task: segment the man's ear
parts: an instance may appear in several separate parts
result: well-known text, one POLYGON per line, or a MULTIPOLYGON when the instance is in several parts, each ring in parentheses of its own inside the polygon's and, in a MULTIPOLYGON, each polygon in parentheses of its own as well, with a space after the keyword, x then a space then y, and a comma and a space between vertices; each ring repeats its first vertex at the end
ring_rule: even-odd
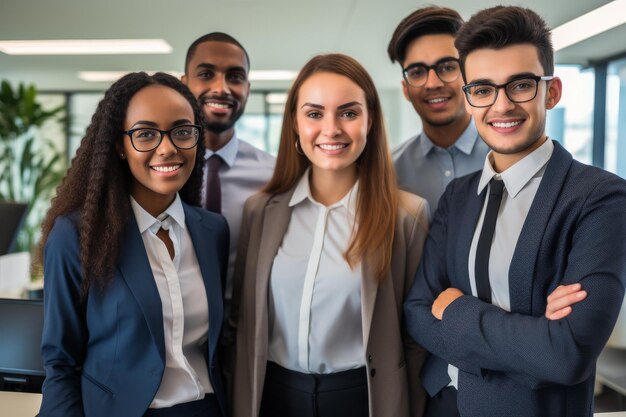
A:
POLYGON ((186 74, 183 74, 180 79, 183 84, 186 85, 187 85, 187 81, 188 81, 186 74))
POLYGON ((402 79, 402 91, 404 96, 407 101, 411 102, 408 89, 409 87, 406 81, 407 80, 402 79))
POLYGON ((551 80, 547 82, 546 109, 551 109, 555 107, 559 102, 562 96, 562 81, 557 76, 551 80))

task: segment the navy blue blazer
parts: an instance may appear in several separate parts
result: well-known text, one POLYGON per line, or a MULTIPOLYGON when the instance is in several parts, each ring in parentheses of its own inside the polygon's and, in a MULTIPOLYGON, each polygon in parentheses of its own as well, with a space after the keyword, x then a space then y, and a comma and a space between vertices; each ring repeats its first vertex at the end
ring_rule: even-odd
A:
POLYGON ((555 417, 592 416, 595 362, 611 333, 623 299, 626 279, 626 181, 605 171, 579 163, 557 142, 520 234, 509 270, 511 313, 471 296, 468 268, 469 249, 485 196, 485 191, 476 195, 481 171, 452 181, 440 202, 426 243, 418 273, 404 305, 407 329, 414 339, 432 353, 422 372, 422 380, 431 397, 448 384, 447 362, 459 368, 458 407, 462 416, 546 416, 555 417), (548 295, 559 285, 580 282, 589 295, 585 300, 573 306, 573 311, 567 318, 551 322, 544 317, 548 295), (451 287, 458 288, 465 294, 449 305, 440 322, 431 313, 432 302, 442 291, 451 287))
MULTIPOLYGON (((64 216, 57 219, 46 243, 44 254, 44 324, 42 344, 42 354, 46 373, 40 417, 79 417, 143 416, 159 388, 165 365, 164 333, 161 301, 135 217, 131 215, 123 239, 114 279, 103 292, 91 287, 84 303, 80 296, 81 274, 77 228, 78 215, 64 216)), ((228 227, 223 217, 183 203, 186 223, 196 254, 202 274, 209 307, 209 328, 207 348, 207 363, 210 379, 224 416, 228 415, 217 351, 223 318, 221 279, 226 273, 229 243, 228 227)))

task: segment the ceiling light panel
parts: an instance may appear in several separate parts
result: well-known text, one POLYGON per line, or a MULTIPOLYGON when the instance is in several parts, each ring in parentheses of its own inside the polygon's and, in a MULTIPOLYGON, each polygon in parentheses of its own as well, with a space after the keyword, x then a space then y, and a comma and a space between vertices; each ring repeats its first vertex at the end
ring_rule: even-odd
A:
POLYGON ((172 48, 164 39, 110 39, 108 40, 22 40, 0 41, 0 51, 10 55, 106 55, 129 54, 167 54, 172 52, 172 48))
POLYGON ((604 5, 564 24, 552 30, 552 38, 555 51, 563 49, 611 29, 626 23, 626 0, 615 0, 604 5))

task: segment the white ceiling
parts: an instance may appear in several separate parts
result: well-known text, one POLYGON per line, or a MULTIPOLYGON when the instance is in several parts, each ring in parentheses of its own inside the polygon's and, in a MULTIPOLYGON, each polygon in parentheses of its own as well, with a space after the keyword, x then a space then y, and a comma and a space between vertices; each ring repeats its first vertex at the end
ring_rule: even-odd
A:
MULTIPOLYGON (((173 48, 173 53, 165 55, 74 56, 10 56, 0 53, 0 78, 16 82, 22 81, 35 83, 40 90, 98 90, 107 88, 107 83, 88 83, 77 79, 77 71, 92 70, 129 71, 144 70, 182 71, 187 46, 198 36, 214 31, 224 31, 236 37, 248 50, 253 69, 267 70, 276 69, 298 70, 313 54, 328 52, 342 52, 356 57, 370 72, 380 88, 399 86, 400 72, 398 67, 391 64, 386 53, 388 41, 398 22, 405 16, 426 3, 403 0, 319 0, 315 1, 293 0, 143 0, 0 0, 0 40, 49 39, 164 38, 173 48)), ((561 51, 557 55, 557 63, 586 63, 590 60, 605 58, 626 51, 626 24, 561 51)), ((531 8, 543 16, 552 28, 609 2, 605 0, 521 0, 513 4, 531 8)), ((493 0, 456 1, 444 0, 436 4, 456 8, 466 20, 477 10, 501 3, 493 0)), ((286 83, 256 82, 252 88, 284 88, 286 83)))

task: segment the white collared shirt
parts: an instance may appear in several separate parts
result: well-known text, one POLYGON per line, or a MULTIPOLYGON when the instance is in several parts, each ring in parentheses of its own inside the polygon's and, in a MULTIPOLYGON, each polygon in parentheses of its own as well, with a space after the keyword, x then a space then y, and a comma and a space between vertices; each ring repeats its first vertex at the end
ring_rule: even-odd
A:
MULTIPOLYGON (((478 195, 488 186, 491 179, 495 177, 504 181, 504 189, 496 223, 489 259, 489 279, 491 290, 492 304, 510 312, 509 273, 510 265, 520 233, 543 176, 545 169, 555 146, 549 138, 541 146, 506 170, 499 174, 493 169, 491 151, 486 158, 477 191, 478 195)), ((475 276, 475 265, 476 249, 485 214, 488 198, 485 198, 482 210, 477 223, 469 253, 468 268, 472 295, 477 296, 475 276)), ((449 365, 448 372, 452 380, 451 385, 458 386, 458 369, 449 365)), ((488 197, 489 190, 484 194, 488 197)))
POLYGON ((327 207, 316 201, 311 195, 309 181, 309 169, 297 185, 289 204, 292 209, 290 223, 274 261, 270 278, 269 301, 269 340, 268 359, 285 368, 304 373, 332 373, 365 366, 365 357, 362 330, 361 289, 361 262, 352 270, 343 256, 353 236, 358 190, 358 181, 340 201, 327 207))
POLYGON ((204 349, 208 333, 208 304, 203 280, 193 244, 185 223, 185 213, 178 194, 173 203, 156 219, 146 211, 131 196, 131 205, 135 216, 161 300, 163 318, 166 361, 164 373, 158 390, 149 407, 154 408, 161 408, 204 398, 205 393, 212 393, 213 389, 209 379, 204 349), (167 229, 174 248, 174 258, 171 259, 166 246, 156 235, 160 228, 167 229))

